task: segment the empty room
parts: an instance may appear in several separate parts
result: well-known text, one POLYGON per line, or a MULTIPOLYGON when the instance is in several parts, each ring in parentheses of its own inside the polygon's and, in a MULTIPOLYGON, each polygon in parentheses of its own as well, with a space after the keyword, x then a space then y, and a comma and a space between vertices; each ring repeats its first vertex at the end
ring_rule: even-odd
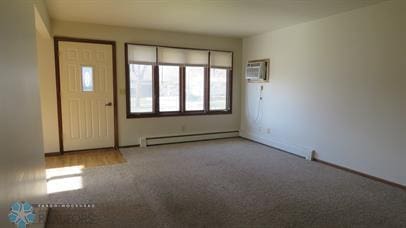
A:
POLYGON ((406 227, 406 0, 0 0, 0 101, 0 227, 94 228, 143 227, 377 227, 406 227))

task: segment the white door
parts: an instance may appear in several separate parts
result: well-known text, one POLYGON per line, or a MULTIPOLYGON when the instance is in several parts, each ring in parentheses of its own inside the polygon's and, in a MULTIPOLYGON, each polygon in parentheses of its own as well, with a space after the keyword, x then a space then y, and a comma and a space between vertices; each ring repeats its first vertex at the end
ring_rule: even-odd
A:
POLYGON ((64 151, 91 149, 110 147, 114 147, 114 118, 113 95, 113 77, 112 46, 107 44, 80 43, 80 42, 59 41, 60 90, 61 96, 61 104, 64 151))

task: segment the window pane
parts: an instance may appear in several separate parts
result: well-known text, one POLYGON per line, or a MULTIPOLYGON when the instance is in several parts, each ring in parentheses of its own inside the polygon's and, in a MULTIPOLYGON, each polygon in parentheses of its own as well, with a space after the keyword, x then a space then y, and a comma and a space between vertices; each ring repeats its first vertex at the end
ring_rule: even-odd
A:
POLYGON ((90 92, 94 91, 93 86, 93 67, 89 66, 82 66, 82 91, 86 92, 90 92))
POLYGON ((153 112, 153 106, 152 97, 153 93, 152 72, 152 65, 136 64, 130 64, 130 107, 130 112, 134 113, 138 113, 153 112))
POLYGON ((160 98, 159 106, 161 112, 170 111, 179 111, 179 73, 179 66, 174 66, 161 65, 159 68, 159 100, 160 98))
POLYGON ((210 77, 210 110, 226 110, 227 108, 227 69, 211 68, 210 77))
POLYGON ((186 67, 185 82, 185 110, 188 111, 193 111, 204 110, 204 67, 198 67, 194 66, 192 67, 188 66, 186 67))

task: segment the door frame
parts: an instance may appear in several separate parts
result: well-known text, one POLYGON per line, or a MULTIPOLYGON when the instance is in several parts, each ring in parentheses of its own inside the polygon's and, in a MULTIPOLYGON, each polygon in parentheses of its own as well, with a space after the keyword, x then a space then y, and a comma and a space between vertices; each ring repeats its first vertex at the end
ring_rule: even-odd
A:
MULTIPOLYGON (((116 70, 117 72, 116 61, 116 41, 104 40, 90 39, 69 37, 59 36, 54 36, 54 44, 55 66, 56 87, 57 105, 58 122, 59 138, 59 146, 60 150, 59 154, 63 155, 62 154, 66 152, 71 152, 64 150, 63 137, 62 112, 61 102, 60 79, 59 51, 59 43, 64 41, 69 42, 89 43, 98 44, 104 44, 111 45, 112 49, 112 55, 113 77, 113 93, 114 121, 114 148, 119 148, 118 141, 118 120, 117 87, 117 75, 116 70)), ((92 148, 95 149, 103 149, 101 148, 92 148)))

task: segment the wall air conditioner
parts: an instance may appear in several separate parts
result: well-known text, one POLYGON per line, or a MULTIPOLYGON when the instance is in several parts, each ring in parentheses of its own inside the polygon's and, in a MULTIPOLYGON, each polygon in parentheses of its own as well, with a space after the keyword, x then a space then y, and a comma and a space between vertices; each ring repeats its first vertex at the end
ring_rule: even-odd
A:
POLYGON ((250 82, 263 82, 268 81, 269 75, 269 59, 264 59, 266 60, 253 60, 248 62, 246 66, 246 79, 250 82))

